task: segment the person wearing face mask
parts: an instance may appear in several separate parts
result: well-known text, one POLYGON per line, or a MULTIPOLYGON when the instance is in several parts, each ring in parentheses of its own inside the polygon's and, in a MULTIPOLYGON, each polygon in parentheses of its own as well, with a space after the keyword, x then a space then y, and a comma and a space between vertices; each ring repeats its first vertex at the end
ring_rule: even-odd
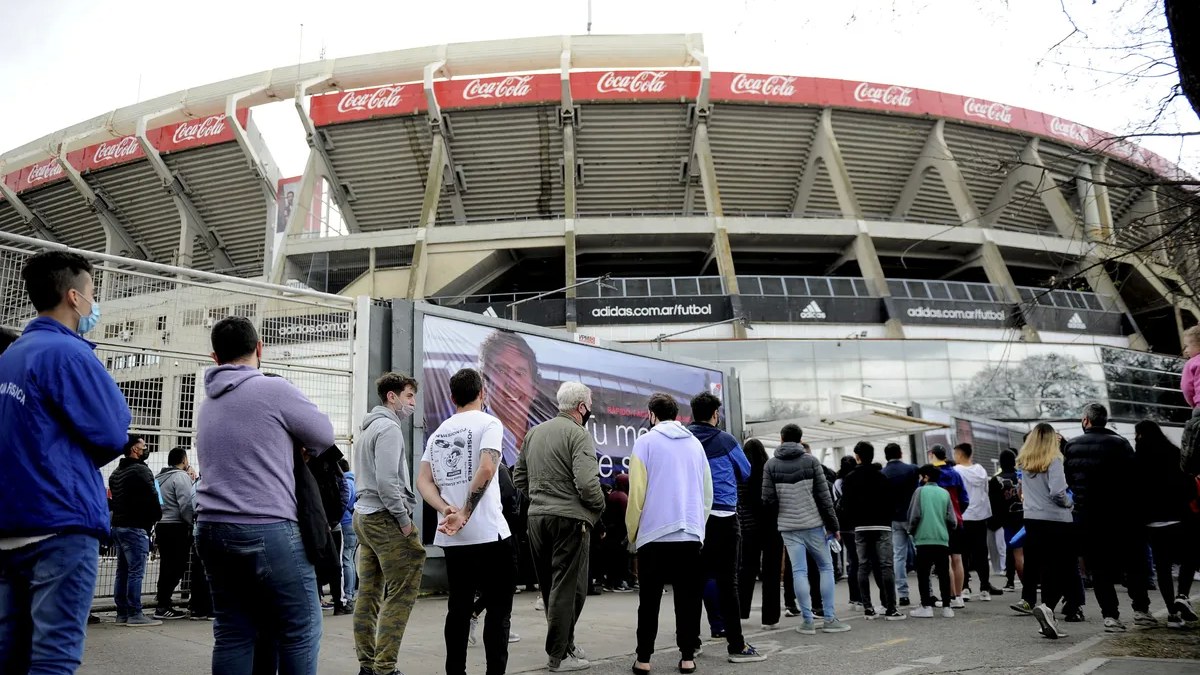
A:
POLYGON ((125 398, 94 353, 95 345, 80 336, 95 327, 101 316, 89 261, 73 253, 50 251, 30 257, 21 272, 28 298, 37 315, 0 357, 0 491, 6 503, 36 507, 0 509, 0 616, 7 617, 0 628, 9 638, 0 641, 0 670, 7 672, 73 673, 81 663, 89 612, 97 578, 100 542, 109 540, 110 524, 104 480, 98 469, 121 456, 131 418, 125 398))
POLYGON ((132 627, 161 625, 161 620, 146 617, 142 610, 142 586, 150 543, 150 532, 162 515, 160 492, 152 472, 145 464, 149 451, 144 439, 140 435, 130 434, 125 447, 125 455, 109 478, 109 489, 112 495, 112 534, 118 553, 118 562, 114 586, 114 597, 117 607, 117 624, 132 627))
POLYGON ((600 487, 599 470, 593 439, 585 427, 592 414, 592 391, 580 382, 563 382, 557 393, 559 415, 538 425, 526 434, 522 451, 517 457, 514 479, 515 487, 529 497, 528 526, 536 571, 548 621, 546 648, 550 672, 561 672, 584 669, 590 665, 575 642, 575 628, 587 595, 591 531, 604 509, 605 497, 600 487))
POLYGON ((162 517, 155 529, 155 539, 161 560, 157 594, 157 605, 153 618, 161 620, 176 620, 186 618, 188 613, 174 608, 172 596, 175 588, 185 577, 193 541, 192 533, 194 517, 191 496, 195 472, 190 466, 185 447, 175 447, 168 453, 168 464, 155 477, 163 502, 162 517))
POLYGON ((353 621, 355 645, 362 675, 389 674, 395 671, 398 653, 419 588, 426 554, 412 519, 417 506, 400 423, 413 415, 418 384, 412 377, 389 371, 377 380, 376 387, 380 402, 364 419, 361 434, 353 449, 357 498, 353 508, 353 529, 358 538, 359 556, 357 571, 359 582, 353 621))

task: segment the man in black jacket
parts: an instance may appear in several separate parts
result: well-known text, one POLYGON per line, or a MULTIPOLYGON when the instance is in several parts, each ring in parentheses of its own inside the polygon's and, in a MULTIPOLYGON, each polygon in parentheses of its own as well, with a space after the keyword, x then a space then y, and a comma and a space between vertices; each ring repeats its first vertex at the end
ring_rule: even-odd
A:
POLYGON ((1118 497, 1126 492, 1130 477, 1137 475, 1133 449, 1127 440, 1106 427, 1109 414, 1103 405, 1092 403, 1085 406, 1081 422, 1084 433, 1068 442, 1064 450, 1066 479, 1074 497, 1075 511, 1086 564, 1093 577, 1093 588, 1102 612, 1106 632, 1125 632, 1125 627, 1119 618, 1119 603, 1114 587, 1123 572, 1134 611, 1136 624, 1151 626, 1158 624, 1149 611, 1149 601, 1142 561, 1146 547, 1142 528, 1136 522, 1135 509, 1118 497))
POLYGON ((142 609, 142 587, 150 541, 149 534, 162 515, 159 493, 152 471, 144 464, 149 452, 144 439, 140 435, 132 434, 124 448, 124 456, 109 478, 112 512, 112 537, 118 553, 118 563, 114 588, 118 624, 133 627, 161 625, 161 621, 145 616, 142 609))
POLYGON ((881 471, 888 480, 891 488, 893 570, 900 607, 910 605, 907 577, 908 552, 912 546, 907 527, 907 515, 912 496, 919 485, 918 466, 903 461, 901 447, 896 443, 890 443, 885 446, 884 452, 887 462, 881 471))
POLYGON ((908 616, 898 611, 897 606, 891 538, 893 515, 891 484, 879 465, 873 463, 874 447, 866 442, 860 442, 853 448, 858 466, 843 479, 841 503, 846 522, 841 523, 844 528, 853 527, 859 563, 857 576, 866 619, 878 617, 871 603, 870 578, 873 573, 885 607, 885 620, 903 620, 908 616))

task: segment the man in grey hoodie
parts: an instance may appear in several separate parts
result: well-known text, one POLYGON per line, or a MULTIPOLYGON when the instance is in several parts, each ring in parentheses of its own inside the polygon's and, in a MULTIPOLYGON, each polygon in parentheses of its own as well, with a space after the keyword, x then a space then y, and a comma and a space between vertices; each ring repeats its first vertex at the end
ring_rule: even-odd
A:
POLYGON ((381 402, 364 419, 354 450, 357 499, 354 506, 353 527, 359 543, 359 589, 354 610, 353 631, 361 675, 389 675, 395 671, 399 648, 419 589, 426 554, 413 519, 417 503, 412 483, 400 422, 413 414, 418 384, 413 378, 389 371, 376 381, 377 393, 381 402))
POLYGON ((157 592, 157 605, 153 617, 160 620, 174 620, 186 618, 187 613, 174 608, 172 598, 174 590, 186 573, 193 541, 192 533, 194 517, 192 499, 193 472, 189 464, 185 447, 175 447, 168 453, 168 466, 164 467, 156 477, 162 502, 162 517, 155 529, 155 538, 161 561, 157 592))

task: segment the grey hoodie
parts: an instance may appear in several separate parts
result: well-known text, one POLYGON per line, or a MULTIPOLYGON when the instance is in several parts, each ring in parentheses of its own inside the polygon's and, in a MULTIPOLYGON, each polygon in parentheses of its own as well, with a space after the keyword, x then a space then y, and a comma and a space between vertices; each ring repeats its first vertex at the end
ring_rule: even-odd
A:
POLYGON ((191 525, 194 520, 194 515, 192 501, 192 480, 186 472, 173 466, 169 466, 162 469, 156 477, 162 501, 162 517, 159 522, 164 523, 180 523, 191 525))
POLYGON ((386 510, 391 513, 401 528, 410 525, 418 502, 411 486, 411 479, 399 417, 386 406, 376 406, 365 418, 361 426, 362 432, 354 447, 354 466, 356 479, 357 499, 354 509, 355 513, 368 514, 386 510))

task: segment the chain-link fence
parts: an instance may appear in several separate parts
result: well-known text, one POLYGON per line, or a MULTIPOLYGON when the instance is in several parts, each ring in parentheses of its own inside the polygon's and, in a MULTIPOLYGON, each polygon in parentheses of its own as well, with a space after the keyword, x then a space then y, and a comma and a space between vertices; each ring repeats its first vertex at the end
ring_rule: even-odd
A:
MULTIPOLYGON (((95 264, 96 297, 103 309, 101 322, 87 337, 98 344, 96 354, 125 395, 132 414, 131 432, 143 435, 151 452, 147 463, 155 474, 166 466, 169 449, 193 447, 195 413, 203 401, 204 372, 215 365, 210 356, 210 328, 226 316, 243 316, 253 321, 263 342, 263 370, 288 378, 331 418, 339 444, 347 455, 351 431, 352 369, 355 320, 354 299, 240 279, 75 250, 95 264)), ((25 291, 21 270, 27 260, 38 251, 62 247, 0 232, 0 326, 21 330, 36 314, 25 291)), ((116 560, 112 548, 102 548, 96 597, 112 597, 116 560)), ((151 555, 143 588, 148 593, 154 592, 158 575, 157 556, 151 555)), ((101 469, 105 482, 117 463, 113 462, 101 469)), ((188 458, 201 474, 204 468, 191 451, 188 458)))

